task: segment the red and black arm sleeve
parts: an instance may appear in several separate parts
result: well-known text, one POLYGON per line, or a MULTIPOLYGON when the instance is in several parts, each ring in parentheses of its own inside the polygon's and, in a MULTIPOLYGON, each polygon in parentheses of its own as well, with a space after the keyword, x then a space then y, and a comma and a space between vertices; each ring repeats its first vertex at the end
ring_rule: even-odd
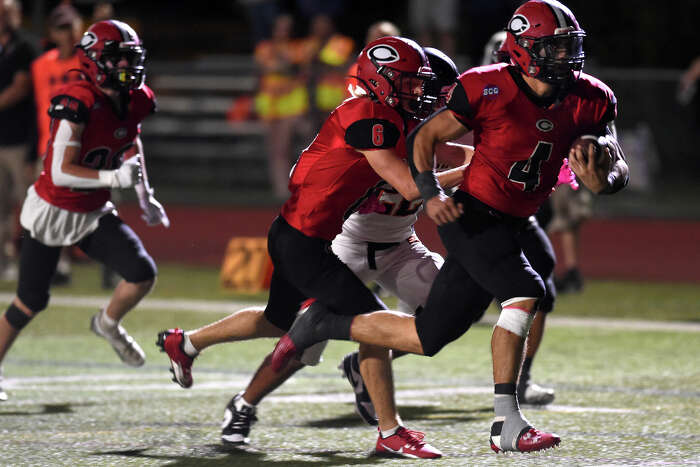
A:
POLYGON ((89 119, 89 106, 84 102, 76 97, 66 94, 58 94, 51 99, 51 103, 48 112, 49 116, 56 119, 65 119, 74 123, 86 123, 89 119))

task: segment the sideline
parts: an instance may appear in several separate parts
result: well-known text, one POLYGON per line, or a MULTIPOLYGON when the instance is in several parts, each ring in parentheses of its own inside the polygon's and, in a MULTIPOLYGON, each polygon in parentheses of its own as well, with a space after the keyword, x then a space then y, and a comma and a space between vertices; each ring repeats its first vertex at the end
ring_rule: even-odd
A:
MULTIPOLYGON (((547 326, 562 327, 583 327, 632 331, 688 332, 695 333, 700 332, 700 323, 671 321, 652 321, 644 320, 559 316, 555 315, 547 318, 547 326)), ((163 299, 147 298, 137 306, 143 310, 168 310, 219 313, 232 313, 246 307, 255 306, 264 306, 264 302, 198 300, 176 299, 163 299)), ((90 308, 98 308, 104 306, 107 302, 110 296, 86 296, 52 295, 50 304, 67 307, 90 308)), ((14 298, 14 294, 0 292, 0 305, 6 305, 14 298)), ((498 317, 488 313, 480 322, 484 324, 494 325, 498 317)))

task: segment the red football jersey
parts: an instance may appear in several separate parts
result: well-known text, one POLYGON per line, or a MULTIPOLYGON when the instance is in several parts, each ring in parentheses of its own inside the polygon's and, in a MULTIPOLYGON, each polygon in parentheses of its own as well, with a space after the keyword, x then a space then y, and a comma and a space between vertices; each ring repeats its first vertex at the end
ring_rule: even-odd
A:
POLYGON ((551 193, 556 183, 563 158, 567 157, 570 146, 576 137, 585 134, 603 134, 606 123, 616 117, 616 100, 614 94, 603 82, 583 72, 562 97, 553 96, 548 102, 534 95, 515 68, 506 64, 496 64, 471 69, 461 75, 447 106, 464 125, 473 130, 474 136, 475 154, 465 173, 465 178, 460 188, 495 209, 514 216, 526 217, 535 213, 540 205, 551 193))
POLYGON ((307 236, 331 240, 341 231, 344 220, 357 209, 381 180, 362 153, 358 151, 394 148, 400 158, 406 158, 406 125, 398 112, 390 107, 374 102, 368 97, 348 98, 330 114, 311 145, 303 151, 292 171, 289 186, 292 195, 282 207, 281 214, 289 224, 307 236))
POLYGON ((50 139, 47 152, 43 161, 43 170, 34 185, 38 195, 51 204, 70 211, 79 212, 88 212, 100 208, 110 199, 110 189, 76 189, 54 185, 51 176, 51 166, 53 158, 53 143, 60 119, 67 119, 76 123, 84 123, 85 127, 82 137, 79 164, 97 170, 112 170, 121 166, 123 154, 133 146, 135 139, 140 132, 140 123, 144 118, 155 110, 155 97, 153 91, 145 85, 138 89, 130 91, 128 110, 124 116, 117 115, 109 98, 88 81, 76 81, 58 90, 52 99, 49 114, 52 118, 50 139))

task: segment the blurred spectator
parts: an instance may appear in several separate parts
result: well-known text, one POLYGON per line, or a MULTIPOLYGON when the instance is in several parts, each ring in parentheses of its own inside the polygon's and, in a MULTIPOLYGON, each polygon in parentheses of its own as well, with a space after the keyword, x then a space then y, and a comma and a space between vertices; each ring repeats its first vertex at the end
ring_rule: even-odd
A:
MULTIPOLYGON (((45 52, 34 61, 31 66, 31 76, 33 85, 35 102, 38 134, 36 151, 38 158, 42 158, 47 150, 46 146, 50 136, 50 119, 48 112, 50 101, 56 90, 70 81, 82 79, 80 68, 75 46, 79 42, 83 32, 83 22, 77 10, 69 4, 60 4, 50 12, 48 19, 48 40, 57 47, 45 52)), ((71 269, 70 250, 66 248, 62 250, 56 271, 52 280, 53 285, 67 285, 71 279, 71 269)), ((29 168, 29 183, 33 183, 38 174, 35 169, 37 164, 32 163, 29 168)))
POLYGON ((250 23, 253 43, 254 46, 262 41, 270 38, 276 18, 280 15, 280 10, 277 0, 239 0, 239 3, 243 5, 247 10, 250 23))
POLYGON ((69 81, 83 79, 78 71, 80 67, 75 47, 83 33, 83 22, 78 12, 71 5, 61 4, 52 11, 48 18, 48 38, 56 47, 45 52, 34 61, 31 66, 31 75, 34 91, 34 97, 36 108, 38 132, 38 142, 37 149, 39 158, 45 153, 50 131, 49 132, 50 119, 48 112, 51 97, 56 89, 69 81))
MULTIPOLYGON (((365 45, 379 38, 387 36, 398 36, 401 34, 399 28, 391 22, 387 21, 379 21, 370 25, 367 31, 365 39, 365 45)), ((357 64, 355 61, 347 71, 346 76, 345 87, 347 92, 346 97, 354 95, 354 90, 358 83, 356 78, 354 78, 357 74, 357 64)))
POLYGON ((30 65, 35 56, 35 49, 20 30, 21 16, 20 4, 15 0, 0 0, 0 274, 5 279, 12 279, 14 270, 9 263, 12 246, 11 242, 16 225, 15 206, 23 200, 27 186, 24 174, 25 159, 29 152, 33 137, 34 127, 34 118, 31 91, 30 65))
POLYGON ((115 17, 115 12, 112 2, 107 2, 99 1, 94 4, 91 20, 90 18, 91 23, 95 23, 101 21, 111 19, 115 17))
POLYGON ((459 16, 458 12, 459 2, 455 0, 410 0, 408 8, 410 25, 417 41, 424 47, 429 46, 438 48, 451 57, 455 55, 455 32, 459 16))
POLYGON ((313 128, 311 133, 315 134, 330 112, 338 106, 346 96, 345 78, 347 69, 354 57, 354 41, 350 38, 336 32, 334 23, 330 16, 323 14, 318 14, 312 18, 310 34, 305 41, 305 53, 309 61, 308 74, 309 78, 307 83, 309 90, 313 128))
POLYGON ((287 188, 291 163, 291 145, 294 132, 300 123, 301 119, 309 110, 309 99, 304 77, 301 73, 301 66, 304 56, 302 43, 292 39, 293 19, 288 15, 281 15, 276 18, 272 38, 261 42, 255 48, 254 56, 260 75, 259 90, 255 98, 255 109, 258 115, 267 125, 270 176, 275 195, 279 199, 286 199, 289 193, 287 188))

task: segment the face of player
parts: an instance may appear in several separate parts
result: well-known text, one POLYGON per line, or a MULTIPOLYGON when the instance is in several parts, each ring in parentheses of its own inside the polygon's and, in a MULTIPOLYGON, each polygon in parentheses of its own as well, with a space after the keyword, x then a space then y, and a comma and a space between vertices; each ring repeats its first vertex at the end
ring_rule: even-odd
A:
POLYGON ((415 99, 411 99, 421 97, 424 93, 424 80, 415 76, 406 78, 406 83, 401 87, 409 94, 405 98, 401 99, 401 105, 404 110, 410 113, 415 113, 415 99))

